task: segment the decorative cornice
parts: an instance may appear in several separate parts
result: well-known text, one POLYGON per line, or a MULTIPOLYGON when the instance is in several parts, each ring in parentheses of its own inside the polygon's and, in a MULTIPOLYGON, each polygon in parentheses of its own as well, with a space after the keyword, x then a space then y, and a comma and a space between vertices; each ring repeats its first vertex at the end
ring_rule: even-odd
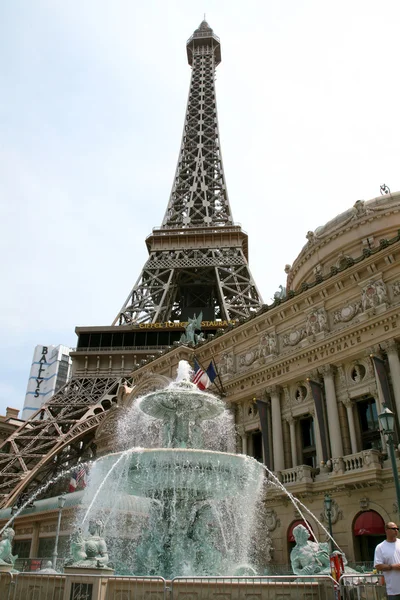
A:
MULTIPOLYGON (((264 365, 260 368, 251 372, 244 372, 237 374, 228 381, 224 385, 227 390, 233 390, 241 384, 250 383, 263 378, 265 383, 272 379, 277 379, 288 374, 285 380, 289 378, 290 368, 301 360, 308 359, 316 362, 332 360, 337 353, 351 347, 355 347, 361 343, 361 335, 371 331, 371 335, 379 325, 396 322, 400 317, 398 308, 391 313, 387 312, 383 315, 377 315, 362 323, 357 323, 350 327, 346 331, 332 332, 322 340, 307 347, 307 349, 301 348, 299 352, 295 352, 277 357, 275 361, 266 366, 264 365)), ((365 348, 359 349, 367 355, 373 352, 370 346, 369 351, 365 353, 365 348)), ((276 382, 280 385, 283 381, 276 382)))
MULTIPOLYGON (((227 330, 223 330, 216 334, 215 338, 226 335, 233 330, 237 334, 241 328, 250 321, 272 310, 281 305, 286 305, 289 301, 302 295, 307 291, 315 288, 352 267, 361 263, 365 260, 392 246, 400 241, 400 229, 398 233, 395 237, 388 239, 381 239, 378 247, 374 248, 364 248, 363 253, 359 256, 355 258, 349 257, 346 263, 341 266, 332 266, 329 273, 322 275, 318 275, 314 281, 308 282, 303 282, 298 290, 289 290, 287 294, 286 298, 276 298, 273 303, 269 305, 265 304, 257 311, 247 318, 241 319, 238 323, 227 330)), ((208 340, 203 343, 201 347, 205 349, 208 344, 213 343, 214 340, 208 340)))
MULTIPOLYGON (((390 206, 386 206, 379 209, 367 207, 367 211, 357 211, 357 202, 352 209, 348 211, 348 218, 338 223, 336 227, 332 227, 320 233, 320 234, 310 231, 306 235, 308 242, 302 249, 292 265, 288 277, 288 287, 303 264, 309 260, 321 247, 325 246, 334 239, 350 230, 356 229, 372 217, 374 212, 379 219, 382 215, 382 210, 386 210, 387 217, 394 212, 398 212, 399 208, 399 203, 390 206)), ((345 256, 342 258, 347 259, 348 263, 343 265, 345 269, 353 259, 345 256)), ((379 247, 375 249, 366 248, 365 250, 379 250, 379 247)), ((319 274, 318 278, 324 279, 323 275, 319 274)), ((382 240, 379 242, 385 242, 388 240, 382 240)), ((390 196, 395 196, 399 193, 390 196)))

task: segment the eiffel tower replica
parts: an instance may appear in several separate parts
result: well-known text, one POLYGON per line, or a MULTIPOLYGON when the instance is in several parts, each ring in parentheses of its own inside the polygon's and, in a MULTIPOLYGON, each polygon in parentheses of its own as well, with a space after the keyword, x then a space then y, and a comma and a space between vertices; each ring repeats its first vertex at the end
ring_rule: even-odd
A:
POLYGON ((179 158, 168 206, 161 227, 156 227, 146 240, 149 256, 138 279, 111 326, 101 327, 77 327, 78 342, 73 357, 73 378, 0 446, 0 507, 12 506, 68 467, 81 460, 92 446, 95 433, 117 396, 120 386, 128 382, 131 371, 156 350, 170 346, 179 341, 189 318, 202 316, 202 329, 207 334, 253 314, 262 306, 262 300, 248 268, 248 237, 233 220, 227 192, 221 153, 215 89, 215 71, 222 58, 220 40, 204 20, 187 42, 187 57, 192 70, 191 81, 179 158))

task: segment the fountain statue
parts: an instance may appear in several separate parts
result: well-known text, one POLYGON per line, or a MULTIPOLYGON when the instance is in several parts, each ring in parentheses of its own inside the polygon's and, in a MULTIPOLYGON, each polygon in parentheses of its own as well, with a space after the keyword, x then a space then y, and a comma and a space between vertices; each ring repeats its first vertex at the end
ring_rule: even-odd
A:
POLYGON ((309 530, 299 523, 293 530, 293 535, 297 545, 291 551, 290 557, 293 573, 297 575, 305 575, 326 573, 330 573, 330 563, 328 545, 327 543, 320 543, 309 540, 309 530))
POLYGON ((83 568, 93 568, 112 569, 112 565, 109 563, 109 559, 106 542, 102 536, 104 525, 100 519, 93 519, 89 521, 88 531, 90 535, 83 537, 80 529, 77 529, 71 537, 71 557, 66 564, 68 566, 83 568))
POLYGON ((8 526, 3 532, 1 537, 0 546, 0 566, 9 566, 13 567, 15 562, 18 556, 12 556, 12 545, 15 534, 14 530, 8 526))
MULTIPOLYGON (((331 574, 331 568, 329 550, 329 545, 325 542, 320 543, 309 540, 310 533, 307 528, 300 524, 293 529, 293 534, 296 544, 292 550, 290 556, 291 566, 294 574, 297 575, 331 574)), ((344 572, 348 574, 357 572, 347 566, 347 561, 343 553, 337 551, 332 554, 340 554, 343 560, 344 572)))
MULTIPOLYGON (((199 390, 190 380, 190 366, 181 360, 177 380, 164 389, 155 391, 139 399, 120 425, 121 436, 130 439, 132 447, 128 450, 103 456, 93 464, 83 504, 89 507, 85 514, 78 515, 77 522, 100 519, 106 524, 107 541, 117 574, 158 575, 168 578, 181 575, 233 575, 245 568, 247 573, 254 570, 251 542, 256 508, 264 478, 264 466, 252 458, 234 453, 235 435, 233 420, 222 401, 211 394, 199 390)), ((91 536, 84 538, 77 533, 71 548, 73 565, 109 564, 107 548, 99 530, 95 533, 90 530, 91 536)))

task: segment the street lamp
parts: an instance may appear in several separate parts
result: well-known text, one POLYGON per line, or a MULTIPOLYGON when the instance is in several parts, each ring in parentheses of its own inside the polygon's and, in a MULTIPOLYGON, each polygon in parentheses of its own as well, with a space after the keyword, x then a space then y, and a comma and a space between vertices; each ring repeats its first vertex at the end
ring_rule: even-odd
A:
POLYGON ((332 507, 332 500, 328 493, 326 493, 324 499, 324 504, 326 512, 328 519, 328 523, 330 538, 329 542, 330 544, 330 553, 332 554, 334 550, 333 536, 332 529, 332 515, 331 511, 332 507))
POLYGON ((393 474, 396 493, 398 511, 400 511, 400 487, 399 478, 396 461, 394 450, 394 445, 393 436, 394 432, 395 418, 393 413, 390 409, 386 407, 381 414, 378 415, 378 417, 382 432, 386 435, 387 443, 389 448, 389 452, 393 474))
POLYGON ((61 522, 62 510, 65 504, 66 500, 65 496, 59 496, 58 499, 58 519, 56 533, 55 541, 54 550, 52 554, 52 567, 55 571, 56 568, 56 564, 58 555, 58 545, 60 529, 61 522))

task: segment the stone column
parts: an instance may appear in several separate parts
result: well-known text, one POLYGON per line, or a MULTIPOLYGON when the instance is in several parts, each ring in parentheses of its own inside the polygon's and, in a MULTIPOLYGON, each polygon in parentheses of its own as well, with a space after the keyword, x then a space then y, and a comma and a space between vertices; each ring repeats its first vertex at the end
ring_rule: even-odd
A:
POLYGON ((33 528, 31 545, 29 554, 29 558, 36 558, 38 555, 39 546, 39 542, 40 522, 33 522, 33 528))
POLYGON ((245 432, 244 432, 241 437, 242 443, 242 454, 247 455, 248 449, 248 434, 245 432))
POLYGON ((267 394, 269 394, 271 399, 272 427, 272 435, 273 457, 274 471, 281 471, 285 469, 284 460, 284 449, 283 442, 282 423, 280 401, 280 394, 281 388, 278 386, 271 386, 266 389, 267 394))
POLYGON ((325 365, 319 370, 323 376, 326 400, 327 416, 332 458, 343 457, 343 449, 340 426, 334 380, 334 371, 332 365, 325 365))
POLYGON ((295 420, 292 416, 286 420, 289 423, 290 431, 291 457, 292 455, 292 466, 293 468, 298 466, 297 448, 296 444, 295 425, 295 420))
POLYGON ((316 453, 317 465, 321 465, 322 462, 323 464, 323 455, 322 450, 321 437, 319 425, 316 415, 315 407, 309 411, 313 418, 314 431, 316 448, 316 453))
POLYGON ((382 345, 387 354, 389 365, 392 385, 394 393, 395 404, 398 417, 400 418, 400 362, 398 354, 396 341, 393 339, 386 342, 382 345))
POLYGON ((343 399, 343 403, 346 408, 349 427, 351 447, 352 453, 355 454, 358 452, 357 445, 357 441, 355 425, 354 419, 353 408, 353 404, 350 398, 343 399))

